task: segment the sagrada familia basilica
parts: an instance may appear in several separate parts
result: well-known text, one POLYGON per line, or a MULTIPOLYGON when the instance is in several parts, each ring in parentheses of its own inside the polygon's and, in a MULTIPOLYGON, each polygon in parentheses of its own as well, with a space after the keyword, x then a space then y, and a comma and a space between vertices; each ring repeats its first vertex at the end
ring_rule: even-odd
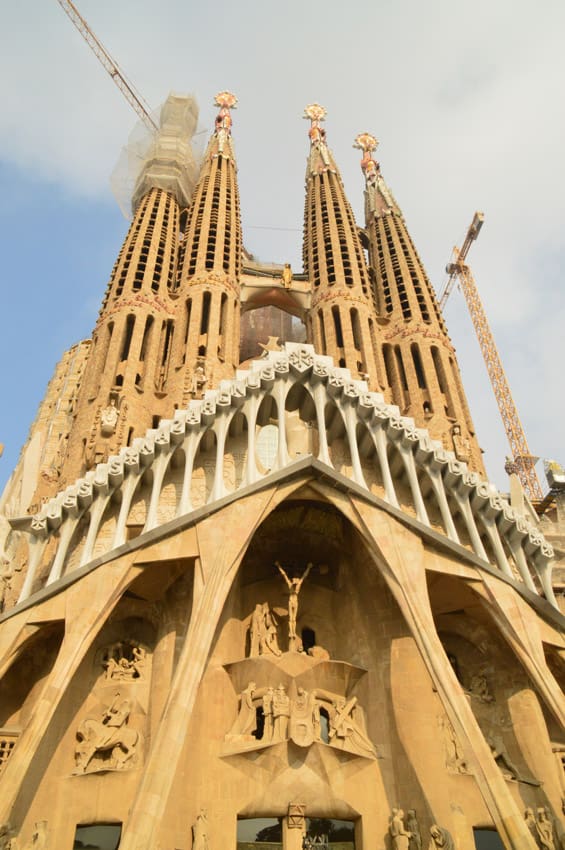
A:
POLYGON ((61 359, 0 504, 0 850, 460 850, 565 850, 564 636, 555 566, 562 556, 565 515, 540 521, 515 480, 505 495, 488 482, 452 343, 400 208, 381 174, 372 134, 357 135, 365 191, 365 222, 357 226, 326 136, 324 107, 313 103, 304 110, 308 121, 303 269, 259 262, 243 248, 233 122, 234 94, 218 94, 216 126, 200 164, 190 148, 198 117, 194 99, 171 95, 161 111, 161 124, 135 185, 132 224, 111 274, 92 338, 72 347, 61 359))

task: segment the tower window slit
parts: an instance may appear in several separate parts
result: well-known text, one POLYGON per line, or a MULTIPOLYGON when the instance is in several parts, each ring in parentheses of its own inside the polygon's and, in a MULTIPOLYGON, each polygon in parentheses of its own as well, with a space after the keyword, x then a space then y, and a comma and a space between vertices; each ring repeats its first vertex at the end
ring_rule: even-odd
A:
POLYGON ((344 346, 343 334, 340 314, 339 312, 339 308, 337 305, 332 307, 332 314, 334 325, 336 339, 336 343, 339 348, 343 348, 344 346))
POLYGON ((399 346, 395 346, 395 355, 397 363, 398 371, 401 382, 402 388, 407 391, 408 387, 408 384, 401 351, 399 346))
POLYGON ((127 316, 120 358, 120 362, 128 359, 133 332, 135 324, 135 316, 131 315, 127 316))
POLYGON ((149 341, 154 320, 152 316, 148 316, 146 320, 142 341, 139 358, 140 361, 144 361, 146 356, 149 343, 149 341))
POLYGON ((201 317, 200 330, 201 335, 208 333, 209 327, 210 312, 211 302, 211 292, 205 292, 203 296, 201 317))
POLYGON ((419 388, 426 389, 427 387, 425 375, 422 363, 419 348, 414 342, 411 346, 411 350, 413 362, 419 388))

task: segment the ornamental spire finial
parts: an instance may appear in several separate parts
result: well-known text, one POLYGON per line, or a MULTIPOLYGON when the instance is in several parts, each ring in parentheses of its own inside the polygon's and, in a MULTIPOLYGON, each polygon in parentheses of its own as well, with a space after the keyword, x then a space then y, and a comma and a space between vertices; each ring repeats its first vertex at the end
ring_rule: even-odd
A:
POLYGON ((224 91, 217 93, 214 99, 214 104, 221 108, 215 120, 215 134, 218 140, 218 153, 223 154, 225 144, 227 140, 231 135, 232 119, 230 110, 237 107, 238 99, 234 94, 228 91, 224 91))
POLYGON ((375 136, 366 132, 356 136, 353 147, 363 151, 363 156, 361 162, 361 168, 364 174, 367 187, 374 187, 380 172, 380 164, 371 156, 372 152, 376 149, 379 143, 375 136))
POLYGON ((324 167, 319 170, 326 170, 331 166, 328 150, 326 144, 326 132, 320 122, 324 120, 327 113, 326 108, 316 103, 308 105, 305 109, 303 117, 311 121, 311 125, 308 133, 310 140, 312 151, 316 151, 320 154, 324 167))

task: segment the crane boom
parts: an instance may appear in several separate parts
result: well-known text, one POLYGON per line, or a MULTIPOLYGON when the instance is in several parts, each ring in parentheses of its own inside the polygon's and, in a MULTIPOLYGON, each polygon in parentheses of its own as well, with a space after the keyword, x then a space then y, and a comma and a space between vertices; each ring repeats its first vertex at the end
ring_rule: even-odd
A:
POLYGON ((71 0, 58 0, 59 4, 97 57, 116 85, 149 129, 158 130, 157 125, 149 113, 149 107, 142 97, 125 75, 92 31, 71 0))
POLYGON ((510 388, 470 267, 463 262, 472 242, 476 239, 484 218, 483 213, 475 213, 461 250, 455 247, 451 263, 445 268, 450 277, 440 299, 440 306, 444 306, 454 282, 458 281, 466 301, 493 389, 511 450, 513 466, 512 470, 517 473, 525 491, 531 500, 540 501, 544 498, 534 466, 537 459, 530 453, 525 435, 510 388))

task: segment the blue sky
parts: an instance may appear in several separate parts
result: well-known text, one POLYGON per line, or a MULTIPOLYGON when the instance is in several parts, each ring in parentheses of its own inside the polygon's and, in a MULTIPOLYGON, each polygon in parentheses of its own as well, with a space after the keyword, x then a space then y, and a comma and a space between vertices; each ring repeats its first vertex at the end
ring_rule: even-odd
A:
MULTIPOLYGON (((548 0, 536 6, 504 0, 478 0, 471 6, 459 0, 342 2, 250 0, 205 4, 174 0, 76 0, 79 9, 152 106, 158 106, 171 90, 195 93, 200 103, 202 127, 213 127, 213 95, 225 87, 238 94, 240 105, 234 115, 245 245, 262 259, 300 264, 307 123, 301 117, 304 106, 315 99, 328 108, 326 131, 358 221, 362 225, 362 178, 353 139, 360 131, 374 132, 381 141, 377 154, 384 174, 406 216, 409 228, 433 283, 441 287, 452 246, 462 238, 476 208, 485 210, 485 226, 469 255, 533 453, 565 460, 562 429, 565 416, 561 353, 564 328, 565 206, 564 178, 565 122, 563 107, 565 4, 548 0)), ((0 112, 0 238, 3 304, 0 333, 0 441, 6 445, 0 464, 0 484, 9 476, 56 361, 71 344, 90 335, 107 281, 127 227, 110 190, 109 177, 137 118, 54 0, 39 4, 19 3, 4 11, 0 64, 3 106, 0 112)), ((505 437, 463 299, 454 292, 446 313, 490 476, 504 489, 505 437)))

